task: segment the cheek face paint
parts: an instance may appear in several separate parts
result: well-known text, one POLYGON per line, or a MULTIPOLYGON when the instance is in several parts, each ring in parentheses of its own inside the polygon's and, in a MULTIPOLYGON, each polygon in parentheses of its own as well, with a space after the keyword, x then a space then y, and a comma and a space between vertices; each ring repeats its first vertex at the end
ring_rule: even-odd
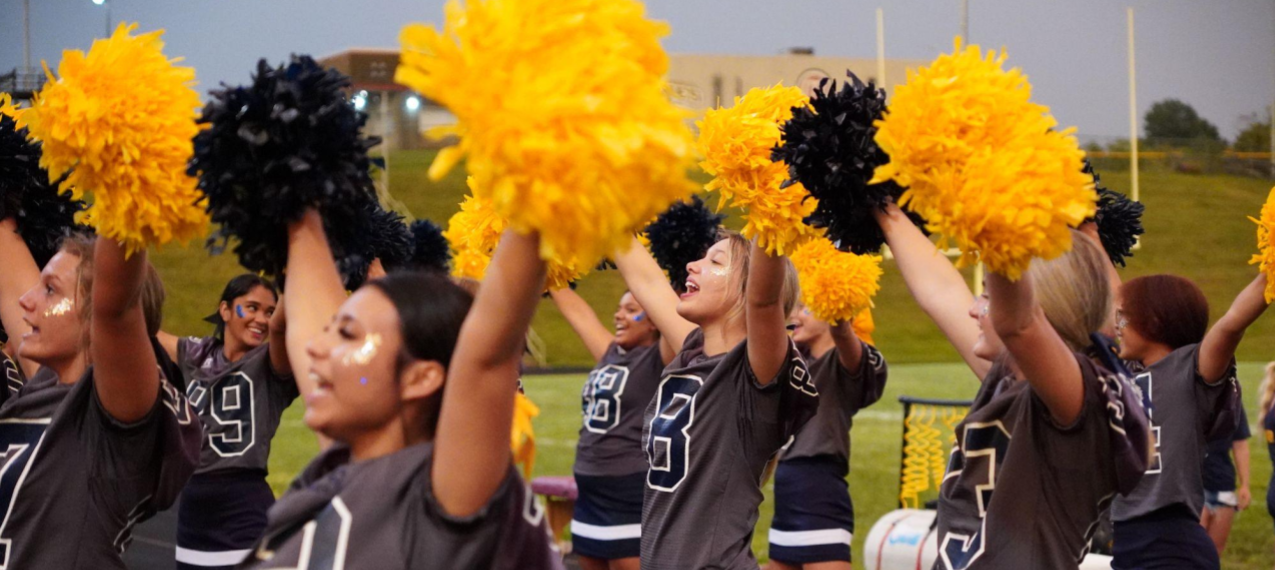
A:
POLYGON ((60 302, 48 308, 43 314, 44 317, 62 316, 73 311, 74 307, 74 302, 69 298, 63 298, 60 302))
POLYGON ((721 277, 725 277, 729 275, 730 271, 730 267, 713 267, 709 269, 709 273, 713 275, 721 277))
POLYGON ((631 319, 635 322, 642 322, 646 317, 645 312, 636 315, 631 319))
POLYGON ((366 365, 374 358, 377 353, 382 342, 381 335, 374 333, 369 333, 365 338, 364 343, 357 349, 345 355, 342 359, 343 364, 348 365, 354 364, 361 365, 366 365))
POLYGON ((244 318, 245 314, 241 305, 236 305, 235 309, 236 313, 239 318, 244 318))
POLYGON ((361 377, 360 380, 360 384, 365 386, 366 385, 368 384, 368 379, 365 377, 361 377))

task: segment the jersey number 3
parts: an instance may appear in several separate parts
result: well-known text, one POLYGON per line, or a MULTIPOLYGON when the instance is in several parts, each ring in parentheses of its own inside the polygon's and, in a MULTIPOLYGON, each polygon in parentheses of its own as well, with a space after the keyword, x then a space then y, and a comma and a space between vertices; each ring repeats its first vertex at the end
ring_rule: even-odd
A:
POLYGON ((1004 458, 1010 442, 1010 435, 999 421, 985 423, 972 423, 966 426, 961 449, 954 453, 945 478, 962 475, 964 471, 976 469, 977 475, 969 480, 973 483, 981 522, 980 529, 971 536, 950 532, 944 537, 939 549, 939 554, 947 570, 963 570, 982 555, 986 544, 985 529, 986 513, 995 490, 1000 463, 1004 458))
POLYGON ((686 476, 689 463, 691 439, 689 431, 694 421, 696 395, 704 383, 700 377, 673 375, 662 380, 657 395, 656 412, 650 423, 645 449, 650 467, 648 472, 647 483, 651 489, 668 492, 675 491, 686 476))

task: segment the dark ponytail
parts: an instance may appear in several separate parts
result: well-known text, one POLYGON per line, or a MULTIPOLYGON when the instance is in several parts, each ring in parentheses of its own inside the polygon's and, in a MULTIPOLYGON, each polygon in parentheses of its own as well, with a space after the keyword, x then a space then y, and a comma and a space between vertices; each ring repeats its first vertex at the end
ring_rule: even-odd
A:
POLYGON ((204 319, 205 321, 215 325, 213 336, 218 342, 224 342, 225 323, 220 314, 220 306, 222 302, 230 304, 235 299, 247 294, 258 286, 266 288, 274 296, 277 302, 278 296, 276 288, 270 280, 254 274, 242 274, 231 279, 225 287, 218 304, 218 310, 204 319))

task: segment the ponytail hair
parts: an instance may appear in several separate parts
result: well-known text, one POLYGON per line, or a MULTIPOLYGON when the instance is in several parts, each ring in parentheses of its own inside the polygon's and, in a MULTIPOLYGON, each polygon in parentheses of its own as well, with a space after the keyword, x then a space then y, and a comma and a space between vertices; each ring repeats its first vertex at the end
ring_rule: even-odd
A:
POLYGON ((1113 314, 1113 295, 1108 275, 1109 259, 1102 248, 1088 237, 1075 230, 1071 230, 1073 249, 1059 257, 1048 261, 1034 260, 1028 272, 1033 280, 1037 301, 1053 328, 1073 351, 1084 352, 1093 344, 1089 334, 1103 330, 1113 314))
POLYGON ((215 326, 213 336, 219 343, 224 342, 225 323, 220 314, 220 307, 221 303, 231 304, 237 298, 245 295, 257 287, 264 287, 274 296, 277 303, 278 295, 276 287, 270 280, 255 274, 242 274, 231 279, 224 288, 218 304, 218 310, 204 319, 215 326))

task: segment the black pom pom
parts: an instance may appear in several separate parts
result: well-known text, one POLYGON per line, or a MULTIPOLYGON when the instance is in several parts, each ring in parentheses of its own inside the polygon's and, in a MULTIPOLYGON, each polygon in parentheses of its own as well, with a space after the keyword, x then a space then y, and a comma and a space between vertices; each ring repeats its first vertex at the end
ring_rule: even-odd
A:
POLYGON ((74 218, 76 213, 85 209, 85 203, 72 199, 70 193, 60 194, 56 183, 51 183, 47 173, 39 164, 41 153, 40 145, 28 142, 26 129, 17 129, 15 121, 8 116, 0 115, 0 219, 13 217, 20 233, 38 266, 43 267, 56 252, 63 237, 73 230, 85 228, 75 225, 74 218))
POLYGON ((207 209, 218 228, 208 241, 209 250, 219 254, 234 237, 237 258, 246 269, 280 278, 286 264, 287 224, 299 219, 307 208, 317 208, 324 220, 329 242, 343 274, 349 277, 366 270, 370 227, 351 214, 376 201, 367 150, 380 140, 359 134, 367 118, 347 101, 343 90, 350 85, 349 78, 333 70, 322 68, 309 56, 293 56, 288 64, 274 69, 261 59, 251 85, 214 90, 199 122, 209 126, 195 137, 189 173, 199 178, 199 187, 207 196, 207 209))
POLYGON ((649 240, 652 254, 658 263, 668 274, 675 290, 683 291, 687 278, 686 264, 703 258, 707 251, 718 239, 718 231, 724 217, 709 210, 699 196, 693 196, 690 203, 675 203, 646 228, 645 232, 649 240))
POLYGON ((414 238, 405 221, 403 216, 391 210, 386 210, 376 203, 372 203, 368 208, 372 228, 370 249, 372 257, 380 259, 383 265, 387 271, 405 266, 412 257, 413 252, 414 238))
POLYGON ((1097 224, 1099 236, 1103 246, 1113 263, 1121 267, 1125 266, 1125 257, 1132 257, 1132 249, 1140 235, 1146 233, 1140 221, 1146 207, 1139 202, 1131 200, 1123 194, 1101 187, 1099 175, 1094 171, 1091 163, 1086 158, 1084 172, 1092 175, 1098 197, 1097 210, 1093 221, 1097 224))
POLYGON ((848 79, 838 91, 836 81, 824 79, 810 101, 812 108, 795 108, 793 116, 783 127, 782 142, 772 152, 772 159, 785 161, 789 167, 789 179, 784 185, 800 182, 819 203, 815 211, 805 220, 808 225, 827 229, 827 237, 843 251, 849 250, 861 254, 878 252, 886 240, 873 215, 873 209, 882 209, 887 202, 900 196, 904 190, 893 181, 869 185, 876 167, 889 162, 889 157, 874 141, 876 130, 872 123, 881 118, 886 108, 885 93, 871 82, 865 85, 853 73, 847 72, 848 79))
POLYGON ((451 256, 450 248, 441 227, 426 218, 412 222, 409 229, 412 241, 412 250, 411 257, 402 269, 417 271, 429 271, 445 273, 449 271, 451 256))

